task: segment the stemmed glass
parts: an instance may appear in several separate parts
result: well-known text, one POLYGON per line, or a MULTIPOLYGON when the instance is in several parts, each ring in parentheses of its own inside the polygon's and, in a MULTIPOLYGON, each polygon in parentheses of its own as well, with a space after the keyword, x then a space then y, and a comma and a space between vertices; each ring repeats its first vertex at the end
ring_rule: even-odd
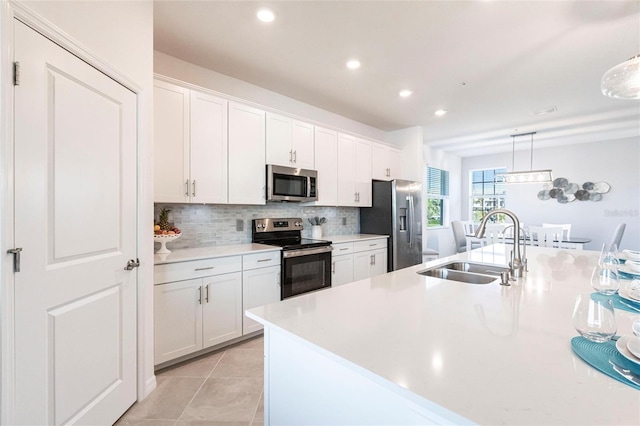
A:
POLYGON ((617 268, 619 265, 619 259, 617 246, 615 243, 611 244, 607 244, 603 244, 599 258, 598 265, 602 267, 604 266, 615 267, 617 268))
POLYGON ((573 315, 573 325, 580 335, 591 341, 602 343, 609 341, 615 334, 617 330, 613 305, 613 303, 610 299, 602 300, 593 300, 590 294, 582 294, 577 297, 573 315))
POLYGON ((619 290, 620 284, 617 268, 607 265, 603 266, 596 266, 593 270, 591 280, 592 287, 599 293, 606 295, 613 295, 619 290))

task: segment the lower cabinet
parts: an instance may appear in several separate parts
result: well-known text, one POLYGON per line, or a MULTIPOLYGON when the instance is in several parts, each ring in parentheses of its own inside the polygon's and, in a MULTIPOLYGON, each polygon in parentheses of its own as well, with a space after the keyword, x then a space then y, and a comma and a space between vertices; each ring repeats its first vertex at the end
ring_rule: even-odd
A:
MULTIPOLYGON (((279 301, 281 301, 280 252, 273 252, 276 254, 268 253, 257 255, 247 255, 243 256, 244 270, 243 268, 242 287, 243 311, 259 306, 279 301)), ((263 325, 245 316, 243 317, 243 334, 246 334, 263 329, 263 325)))
POLYGON ((354 242, 333 244, 332 271, 332 286, 340 285, 382 274, 387 272, 387 238, 381 238, 379 239, 369 240, 354 242))
POLYGON ((229 341, 262 328, 260 324, 244 316, 244 310, 280 300, 280 251, 273 251, 241 256, 234 256, 156 265, 154 269, 154 322, 155 348, 154 353, 156 365, 229 341))
POLYGON ((155 301, 155 364, 161 363, 215 345, 242 335, 242 272, 233 273, 156 285, 154 289, 155 301))

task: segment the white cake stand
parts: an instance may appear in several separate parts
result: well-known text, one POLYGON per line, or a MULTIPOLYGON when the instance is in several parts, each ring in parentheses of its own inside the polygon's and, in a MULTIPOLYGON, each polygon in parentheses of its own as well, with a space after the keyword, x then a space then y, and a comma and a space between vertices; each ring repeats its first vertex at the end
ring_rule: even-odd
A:
POLYGON ((171 253, 169 252, 171 251, 166 248, 166 243, 171 242, 177 239, 182 235, 180 234, 163 234, 159 235, 154 235, 154 242, 158 242, 162 243, 160 249, 155 253, 162 254, 171 253))

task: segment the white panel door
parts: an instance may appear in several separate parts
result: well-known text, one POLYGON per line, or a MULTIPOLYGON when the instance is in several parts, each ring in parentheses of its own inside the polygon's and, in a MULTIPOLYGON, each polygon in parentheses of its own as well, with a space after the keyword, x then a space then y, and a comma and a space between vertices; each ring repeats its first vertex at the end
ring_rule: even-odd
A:
POLYGON ((194 279, 163 284, 154 286, 154 318, 155 340, 154 362, 156 365, 196 351, 203 348, 202 337, 202 305, 203 301, 202 288, 202 278, 194 279))
POLYGON ((356 138, 355 147, 355 167, 356 179, 357 205, 360 207, 370 207, 372 204, 372 193, 371 170, 371 142, 357 138, 356 138))
POLYGON ((372 167, 371 169, 372 179, 381 180, 391 180, 390 176, 389 165, 389 160, 387 157, 387 148, 381 144, 373 143, 371 145, 372 152, 371 153, 372 159, 371 163, 372 167))
POLYGON ((136 272, 124 270, 127 260, 136 258, 136 95, 21 23, 15 21, 15 56, 21 67, 21 84, 15 87, 15 245, 22 248, 21 271, 15 273, 15 391, 12 398, 15 408, 15 424, 48 425, 68 424, 112 424, 136 399, 136 272))
POLYGON ((352 282, 354 281, 354 259, 352 254, 348 254, 350 255, 336 256, 332 258, 332 286, 336 286, 352 282))
POLYGON ((378 249, 370 252, 373 257, 372 259, 373 263, 370 268, 370 276, 374 276, 383 274, 387 273, 387 249, 378 249))
POLYGON ((372 253, 369 251, 365 251, 353 254, 354 261, 353 266, 354 264, 354 281, 356 281, 370 277, 371 275, 370 271, 373 260, 372 257, 372 253))
POLYGON ((203 290, 204 294, 203 303, 203 347, 206 348, 242 336, 242 272, 231 273, 203 278, 203 290))
POLYGON ((337 161, 338 181, 338 206, 358 206, 356 193, 355 146, 355 138, 351 136, 338 133, 337 151, 338 155, 337 161))
POLYGON ((189 202, 189 172, 189 118, 190 114, 189 89, 161 81, 155 80, 154 86, 154 202, 189 202))
POLYGON ((191 91, 190 126, 190 174, 191 180, 189 189, 191 203, 227 203, 227 100, 195 91, 191 91))
MULTIPOLYGON (((269 267, 243 271, 243 310, 245 311, 252 308, 276 302, 281 300, 280 277, 280 265, 269 267)), ((247 334, 264 328, 261 324, 243 315, 243 334, 247 334)))
POLYGON ((258 205, 266 203, 266 190, 265 186, 266 176, 265 149, 265 112, 261 110, 238 103, 229 102, 229 174, 228 178, 229 186, 229 204, 241 204, 258 205))
POLYGON ((317 183, 318 193, 318 200, 314 205, 331 206, 336 206, 338 203, 338 169, 337 132, 332 130, 315 127, 315 141, 314 143, 315 169, 318 173, 318 179, 317 183))
POLYGON ((292 126, 292 143, 294 167, 304 169, 315 170, 314 161, 314 126, 311 124, 294 120, 292 126))
POLYGON ((270 113, 266 113, 266 163, 288 167, 293 167, 292 130, 292 121, 290 118, 270 113))

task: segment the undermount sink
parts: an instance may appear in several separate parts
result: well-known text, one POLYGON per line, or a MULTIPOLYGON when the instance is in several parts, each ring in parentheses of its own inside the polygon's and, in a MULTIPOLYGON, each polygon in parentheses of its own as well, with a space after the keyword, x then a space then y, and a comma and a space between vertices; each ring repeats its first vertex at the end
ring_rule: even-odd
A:
POLYGON ((495 265, 457 261, 421 270, 416 273, 427 276, 473 284, 487 284, 492 283, 500 279, 500 273, 509 271, 509 268, 495 265))

